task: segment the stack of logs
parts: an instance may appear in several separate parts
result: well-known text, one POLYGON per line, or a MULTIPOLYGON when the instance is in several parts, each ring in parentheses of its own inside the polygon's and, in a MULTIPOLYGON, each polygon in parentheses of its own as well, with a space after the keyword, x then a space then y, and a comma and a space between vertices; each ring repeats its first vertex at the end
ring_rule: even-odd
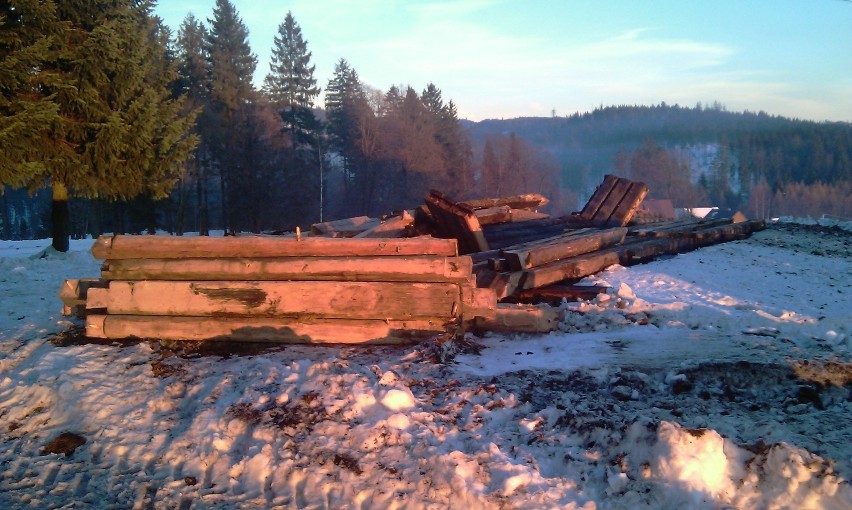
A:
POLYGON ((197 237, 119 236, 98 238, 91 252, 104 262, 100 279, 66 281, 60 293, 67 313, 85 316, 87 337, 116 339, 131 337, 176 340, 206 340, 321 343, 400 343, 477 328, 519 331, 550 331, 557 325, 557 308, 515 304, 592 298, 606 288, 571 285, 614 264, 631 265, 658 257, 747 236, 764 226, 761 221, 699 220, 627 226, 648 191, 645 184, 607 175, 581 212, 556 218, 535 211, 548 201, 538 194, 458 202, 434 190, 427 195, 423 207, 382 218, 358 217, 312 225, 310 231, 278 236, 197 237))

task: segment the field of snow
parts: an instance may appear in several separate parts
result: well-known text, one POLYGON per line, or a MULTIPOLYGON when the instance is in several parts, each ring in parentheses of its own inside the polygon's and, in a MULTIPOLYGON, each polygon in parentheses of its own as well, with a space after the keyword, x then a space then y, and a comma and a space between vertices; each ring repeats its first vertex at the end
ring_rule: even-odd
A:
POLYGON ((614 267, 587 281, 611 286, 612 292, 592 302, 563 304, 562 330, 546 335, 471 335, 458 344, 390 347, 243 346, 239 348, 161 345, 157 342, 91 343, 80 337, 80 324, 62 317, 57 293, 64 278, 97 277, 99 264, 87 253, 92 241, 75 241, 67 255, 44 250, 50 241, 0 242, 0 509, 401 508, 801 508, 852 509, 852 232, 840 228, 781 223, 742 241, 723 244, 630 268, 614 267))

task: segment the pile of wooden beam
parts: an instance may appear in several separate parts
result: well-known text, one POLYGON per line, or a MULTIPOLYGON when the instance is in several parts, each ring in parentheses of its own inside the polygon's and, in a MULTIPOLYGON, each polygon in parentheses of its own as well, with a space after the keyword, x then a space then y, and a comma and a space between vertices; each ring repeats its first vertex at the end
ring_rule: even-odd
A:
POLYGON ((94 257, 104 260, 100 280, 67 280, 60 293, 67 312, 85 316, 87 336, 95 338, 156 338, 161 339, 325 343, 399 343, 475 329, 543 332, 556 329, 558 312, 555 308, 517 304, 593 298, 607 289, 572 285, 614 264, 629 265, 721 242, 742 238, 765 226, 759 221, 725 220, 669 222, 628 226, 649 189, 642 183, 607 175, 581 212, 554 218, 537 211, 548 199, 536 194, 458 202, 435 190, 429 193, 421 207, 380 218, 358 217, 313 224, 308 231, 276 236, 197 237, 131 236, 100 237, 92 249, 94 257))
POLYGON ((174 340, 212 340, 318 343, 389 343, 408 342, 462 328, 476 319, 495 320, 496 300, 489 290, 474 287, 471 258, 458 256, 457 241, 427 237, 408 239, 344 239, 255 236, 214 238, 208 237, 126 236, 100 237, 93 246, 93 256, 104 260, 100 280, 67 280, 59 294, 69 311, 84 312, 88 338, 152 338, 174 340))

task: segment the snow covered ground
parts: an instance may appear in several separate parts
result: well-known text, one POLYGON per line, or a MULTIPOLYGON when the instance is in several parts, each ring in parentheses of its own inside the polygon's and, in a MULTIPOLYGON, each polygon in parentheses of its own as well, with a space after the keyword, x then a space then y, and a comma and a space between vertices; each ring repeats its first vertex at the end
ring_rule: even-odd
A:
POLYGON ((171 348, 152 342, 97 344, 79 338, 79 325, 61 316, 57 292, 64 278, 97 277, 99 264, 87 253, 92 241, 73 242, 71 253, 39 255, 49 241, 0 242, 0 508, 359 508, 852 508, 852 251, 852 233, 841 228, 777 224, 747 240, 724 244, 634 267, 614 267, 588 281, 611 285, 613 292, 593 302, 565 304, 561 331, 545 335, 472 335, 449 354, 431 344, 400 347, 245 346, 239 349, 171 348))

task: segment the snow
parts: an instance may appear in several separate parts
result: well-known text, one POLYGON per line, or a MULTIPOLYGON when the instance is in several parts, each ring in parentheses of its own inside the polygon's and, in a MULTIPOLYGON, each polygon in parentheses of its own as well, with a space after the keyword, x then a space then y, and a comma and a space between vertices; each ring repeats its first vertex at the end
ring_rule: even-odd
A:
POLYGON ((52 252, 47 241, 0 242, 0 508, 700 508, 852 508, 852 359, 852 265, 850 229, 845 225, 778 223, 746 240, 722 244, 631 268, 613 267, 584 282, 610 285, 611 291, 591 302, 563 303, 560 330, 546 335, 498 334, 466 338, 446 363, 436 362, 434 344, 396 347, 360 346, 292 346, 184 347, 150 342, 97 343, 79 337, 79 323, 61 316, 57 292, 65 278, 97 277, 100 264, 88 254, 92 240, 73 241, 69 254, 52 252), (67 431, 87 441, 69 455, 42 452, 47 443, 67 431))

